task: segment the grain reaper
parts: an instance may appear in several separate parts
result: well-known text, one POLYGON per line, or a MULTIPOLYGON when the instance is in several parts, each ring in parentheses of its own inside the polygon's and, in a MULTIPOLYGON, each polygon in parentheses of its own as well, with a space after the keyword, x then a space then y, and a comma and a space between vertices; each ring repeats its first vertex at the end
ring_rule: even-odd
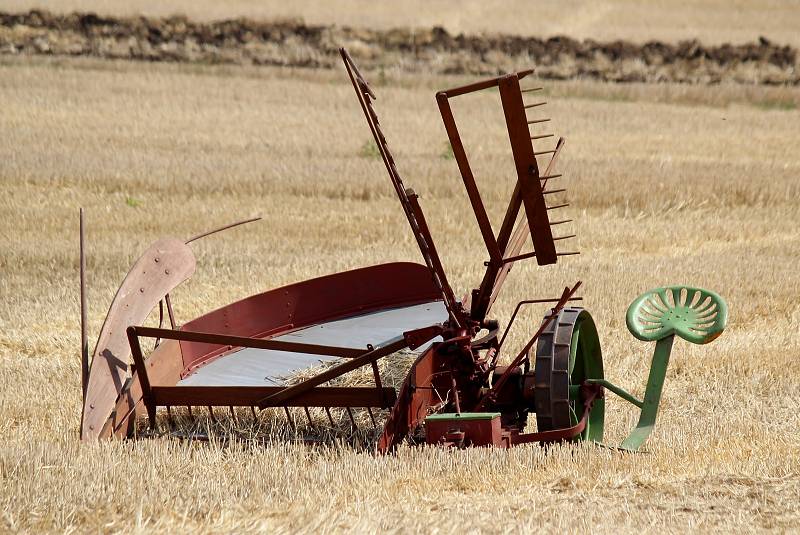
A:
POLYGON ((80 436, 85 440, 132 435, 139 416, 155 428, 160 407, 248 407, 260 409, 302 407, 308 417, 308 407, 359 409, 385 416, 377 441, 378 452, 389 452, 406 440, 422 440, 447 447, 500 446, 573 440, 603 441, 605 392, 611 391, 642 410, 638 424, 619 448, 637 451, 653 429, 672 345, 676 335, 692 343, 708 343, 721 334, 728 316, 724 301, 713 292, 683 285, 654 289, 637 298, 628 310, 627 327, 636 338, 656 343, 643 401, 605 380, 597 330, 590 314, 576 305, 581 281, 574 281, 553 296, 519 301, 503 330, 490 312, 514 263, 531 260, 544 267, 578 252, 563 247, 573 235, 558 231, 571 221, 559 215, 569 205, 557 199, 565 193, 556 165, 565 141, 539 129, 550 121, 537 115, 545 103, 536 99, 542 88, 522 86, 532 71, 517 72, 436 93, 437 104, 488 256, 480 283, 462 298, 451 288, 416 192, 405 186, 373 105, 376 95, 345 49, 340 50, 344 65, 424 263, 399 262, 366 267, 301 282, 248 297, 177 326, 169 294, 195 272, 195 258, 188 243, 171 237, 157 241, 134 264, 113 300, 89 366, 84 327, 84 403, 80 436), (498 232, 492 226, 450 105, 453 98, 491 88, 497 88, 514 164, 514 187, 498 232), (501 362, 505 342, 521 307, 536 304, 547 307, 542 323, 532 331, 522 349, 501 362), (377 361, 392 358, 399 350, 412 350, 416 356, 400 389, 384 386, 377 361), (329 382, 362 367, 371 369, 375 384, 368 386, 331 386, 329 382), (284 377, 307 367, 319 371, 290 385, 284 377), (160 327, 141 326, 158 306, 160 327), (155 349, 145 354, 143 339, 156 339, 155 349), (535 413, 536 432, 526 430, 530 413, 535 413), (170 328, 164 328, 165 308, 170 328))

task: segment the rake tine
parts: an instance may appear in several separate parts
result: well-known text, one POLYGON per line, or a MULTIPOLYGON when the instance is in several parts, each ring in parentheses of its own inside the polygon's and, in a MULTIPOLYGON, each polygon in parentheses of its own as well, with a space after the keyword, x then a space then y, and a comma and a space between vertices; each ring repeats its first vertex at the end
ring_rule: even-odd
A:
POLYGON ((250 406, 251 412, 254 420, 256 421, 258 420, 256 412, 254 406, 250 406))
POLYGON ((553 238, 553 242, 554 241, 564 240, 576 237, 575 233, 571 235, 569 235, 558 237, 553 238))
POLYGON ((539 102, 541 103, 536 103, 524 106, 524 109, 527 109, 542 106, 547 104, 547 102, 539 102))
POLYGON ((313 423, 309 410, 307 406, 304 406, 304 411, 308 421, 310 427, 316 432, 316 427, 313 423))
POLYGON ((192 411, 192 406, 187 404, 188 416, 192 421, 194 421, 194 417, 192 411))
POLYGON ((293 432, 296 432, 296 426, 287 406, 283 406, 284 411, 286 415, 288 423, 293 432))
POLYGON ((229 410, 234 424, 238 425, 238 420, 234 411, 233 406, 229 406, 229 410))
POLYGON ((215 423, 217 423, 217 421, 215 417, 213 412, 213 408, 211 406, 207 406, 209 413, 210 420, 215 423))
POLYGON ((579 252, 564 252, 562 253, 557 253, 557 256, 565 256, 578 255, 581 253, 579 252))
POLYGON ((335 424, 332 417, 329 407, 326 407, 324 408, 332 428, 335 427, 335 424))
POLYGON ((555 135, 551 133, 552 134, 547 134, 531 136, 530 139, 533 140, 543 139, 547 138, 552 137, 555 135))
POLYGON ((566 192, 567 190, 563 188, 561 189, 552 190, 544 191, 541 193, 544 195, 566 192))
POLYGON ((572 219, 567 219, 565 220, 555 221, 550 223, 550 226, 554 226, 562 224, 569 223, 573 221, 572 219))
POLYGON ((377 431, 377 425, 373 412, 372 413, 371 407, 367 407, 367 411, 369 415, 373 425, 373 429, 377 431))
POLYGON ((543 87, 533 87, 535 88, 530 88, 521 90, 521 93, 533 92, 540 91, 544 89, 543 87))
POLYGON ((569 203, 564 203, 564 204, 552 206, 553 207, 548 207, 547 210, 553 210, 561 208, 568 207, 569 205, 569 203))
POLYGON ((173 419, 172 415, 171 408, 168 404, 166 407, 167 417, 167 424, 169 429, 172 429, 173 425, 173 419))
POLYGON ((541 123, 548 122, 552 119, 548 118, 545 118, 547 119, 532 120, 527 122, 527 124, 536 124, 541 123))
POLYGON ((553 154, 557 151, 555 150, 546 150, 548 151, 534 152, 535 157, 536 156, 547 154, 553 154))
POLYGON ((545 181, 550 179, 559 178, 563 176, 563 174, 554 174, 550 175, 540 176, 539 179, 545 181))
POLYGON ((357 427, 355 422, 353 413, 351 408, 349 407, 347 407, 347 412, 352 425, 353 429, 356 429, 357 427))

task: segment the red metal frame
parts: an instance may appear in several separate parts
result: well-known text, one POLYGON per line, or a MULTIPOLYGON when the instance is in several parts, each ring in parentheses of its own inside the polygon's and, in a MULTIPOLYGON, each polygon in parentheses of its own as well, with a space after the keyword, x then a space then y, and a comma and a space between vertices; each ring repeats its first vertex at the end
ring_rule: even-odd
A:
MULTIPOLYGON (((552 172, 564 142, 560 138, 554 150, 535 151, 533 141, 551 135, 530 135, 529 126, 550 120, 528 120, 527 111, 544 103, 525 105, 519 81, 533 71, 519 72, 440 92, 435 95, 455 157, 489 257, 481 283, 463 303, 457 299, 450 285, 416 193, 404 185, 372 104, 377 97, 345 49, 340 52, 360 106, 426 265, 406 263, 386 264, 317 278, 252 296, 197 318, 176 331, 169 295, 164 296, 173 329, 149 328, 127 323, 127 337, 135 367, 100 435, 104 436, 131 431, 131 417, 143 404, 153 426, 158 405, 280 407, 297 406, 346 407, 353 422, 351 407, 392 408, 378 444, 378 450, 386 453, 410 436, 432 411, 500 411, 501 418, 488 424, 468 424, 464 429, 433 434, 457 445, 458 440, 505 445, 542 440, 559 440, 579 435, 581 423, 568 429, 526 435, 522 433, 530 407, 530 378, 524 369, 530 361, 529 352, 543 330, 575 296, 579 282, 554 299, 527 300, 519 303, 552 302, 551 314, 507 367, 496 366, 501 346, 498 321, 486 318, 513 263, 535 257, 539 265, 556 263, 558 257, 577 253, 556 251, 555 243, 572 236, 553 237, 551 227, 566 221, 551 222, 547 212, 567 205, 547 205, 546 196, 563 190, 546 190, 549 180, 561 177, 552 172), (516 183, 498 235, 494 233, 450 106, 449 99, 492 87, 498 88, 515 165, 516 183), (200 367, 243 347, 342 357, 343 361, 306 380, 287 387, 176 387, 178 380, 200 367), (397 306, 405 306, 441 300, 449 313, 447 322, 404 333, 382 347, 336 347, 279 341, 275 337, 310 325, 397 306), (443 340, 428 347, 412 366, 399 392, 383 386, 376 361, 406 347, 417 348, 440 336, 443 340), (371 365, 376 386, 353 388, 326 387, 322 385, 360 367, 371 365), (163 342, 146 359, 139 338, 152 338, 163 342), (543 175, 539 172, 538 156, 552 155, 543 175), (521 252, 530 234, 534 251, 521 252), (490 332, 477 338, 483 328, 490 332)), ((587 402, 583 421, 592 404, 587 402)), ((594 400, 588 390, 584 399, 594 400)))

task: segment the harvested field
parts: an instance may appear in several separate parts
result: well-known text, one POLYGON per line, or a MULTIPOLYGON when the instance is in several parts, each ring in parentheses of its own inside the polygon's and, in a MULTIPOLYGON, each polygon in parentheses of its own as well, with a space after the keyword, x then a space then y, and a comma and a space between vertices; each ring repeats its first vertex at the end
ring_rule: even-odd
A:
POLYGON ((544 79, 592 79, 617 82, 671 82, 705 84, 732 82, 749 84, 792 85, 800 84, 800 69, 796 47, 772 43, 764 36, 754 43, 731 45, 706 46, 695 39, 674 44, 656 41, 638 44, 620 40, 603 42, 559 36, 547 39, 498 34, 454 35, 442 27, 380 30, 307 24, 302 22, 263 22, 241 19, 202 23, 178 16, 170 18, 118 18, 84 14, 54 15, 48 12, 32 11, 20 14, 0 13, 0 53, 81 56, 152 61, 270 65, 312 68, 330 68, 338 65, 337 47, 346 46, 365 67, 386 72, 492 75, 510 71, 520 64, 536 65, 538 75, 544 79))
MULTIPOLYGON (((608 83, 592 80, 544 81, 553 132, 568 138, 561 162, 581 254, 544 269, 529 264, 512 272, 494 312, 504 324, 517 299, 550 295, 579 279, 584 281, 583 296, 599 327, 608 378, 641 394, 652 346, 634 340, 625 329, 624 312, 631 299, 650 287, 683 282, 717 290, 730 305, 729 329, 713 345, 701 347, 677 341, 667 379, 663 411, 645 454, 625 455, 588 445, 446 452, 435 448, 402 448, 396 457, 373 457, 360 446, 369 433, 342 435, 327 446, 304 447, 288 429, 282 411, 239 412, 235 421, 219 411, 216 424, 201 415, 192 430, 209 434, 207 443, 166 437, 96 444, 79 443, 78 206, 88 209, 90 333, 96 335, 116 287, 137 255, 159 236, 187 237, 240 218, 261 215, 264 220, 197 242, 198 274, 172 295, 179 322, 252 293, 310 277, 380 262, 420 260, 343 70, 187 62, 145 62, 27 53, 0 55, 0 209, 6 216, 0 238, 0 530, 11 532, 430 532, 592 532, 647 533, 793 531, 800 520, 800 417, 795 409, 800 392, 800 276, 796 266, 800 248, 800 157, 797 150, 800 92, 796 86, 608 83)), ((378 110, 407 185, 419 192, 453 285, 460 293, 476 285, 483 268, 480 240, 436 108, 434 90, 461 84, 471 76, 383 70, 371 63, 364 73, 375 81, 378 110)), ((513 183, 497 93, 488 92, 455 106, 495 225, 513 183)), ((608 400, 607 442, 618 443, 635 422, 634 413, 619 400, 608 400)), ((545 310, 530 310, 509 339, 511 353, 525 341, 545 310)))

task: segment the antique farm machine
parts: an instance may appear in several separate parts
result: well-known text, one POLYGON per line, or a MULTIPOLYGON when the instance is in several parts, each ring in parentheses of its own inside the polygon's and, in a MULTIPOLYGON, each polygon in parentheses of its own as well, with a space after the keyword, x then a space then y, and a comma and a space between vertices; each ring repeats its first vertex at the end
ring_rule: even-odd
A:
POLYGON ((577 252, 557 250, 571 236, 553 232, 569 220, 552 216, 568 205, 549 202, 561 189, 555 167, 565 142, 559 138, 551 150, 539 150, 539 144, 553 135, 532 133, 532 127, 550 119, 531 117, 543 103, 531 100, 541 88, 520 85, 532 71, 519 72, 436 93, 437 104, 487 252, 484 275, 478 286, 461 299, 451 287, 416 193, 404 185, 373 106, 376 95, 344 48, 341 57, 425 264, 395 263, 372 266, 309 280, 248 297, 177 326, 169 293, 194 273, 195 259, 187 242, 173 238, 158 240, 136 262, 114 298, 90 363, 84 341, 84 402, 81 431, 83 440, 132 435, 139 415, 155 427, 158 407, 241 407, 264 408, 312 407, 335 408, 387 411, 376 449, 386 453, 407 439, 449 446, 501 446, 574 440, 602 441, 605 393, 611 391, 642 410, 637 426, 619 448, 636 451, 653 430, 674 337, 700 344, 711 342, 724 331, 727 314, 725 302, 713 292, 686 286, 660 288, 641 295, 628 309, 627 325, 634 337, 656 343, 643 400, 639 399, 605 380, 598 334, 590 313, 574 305, 581 282, 575 282, 553 297, 521 300, 503 329, 490 313, 513 264, 529 260, 543 267, 577 252), (498 90, 516 172, 514 190, 498 232, 492 228, 451 108, 453 98, 491 88, 498 90), (501 361, 506 338, 522 305, 547 303, 549 311, 520 351, 501 361), (400 389, 384 386, 377 361, 393 358, 399 350, 414 350, 416 356, 400 389), (330 386, 329 382, 364 366, 372 369, 374 386, 330 386), (158 305, 163 320, 166 307, 171 328, 141 326, 158 305), (316 372, 304 380, 287 384, 287 375, 307 367, 316 372), (145 355, 142 339, 159 340, 154 350, 145 355), (530 413, 535 413, 536 432, 525 432, 530 413))

